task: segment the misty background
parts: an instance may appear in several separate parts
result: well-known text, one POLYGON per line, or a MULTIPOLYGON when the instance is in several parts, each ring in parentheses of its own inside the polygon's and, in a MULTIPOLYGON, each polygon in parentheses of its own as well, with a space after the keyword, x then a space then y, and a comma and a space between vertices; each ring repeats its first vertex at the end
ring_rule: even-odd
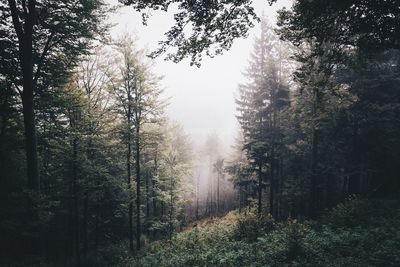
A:
MULTIPOLYGON (((260 25, 256 24, 254 28, 250 31, 247 39, 239 39, 235 41, 231 49, 223 54, 212 58, 204 57, 200 68, 189 64, 190 59, 186 59, 179 63, 164 60, 162 56, 155 59, 154 71, 159 75, 164 76, 160 84, 165 87, 164 97, 171 98, 166 110, 169 117, 182 125, 186 133, 190 135, 194 146, 198 151, 204 145, 206 138, 209 134, 217 134, 222 142, 223 150, 227 153, 238 131, 238 124, 234 114, 236 113, 234 100, 238 85, 245 81, 242 73, 247 66, 248 59, 253 47, 254 36, 260 33, 260 25)), ((147 26, 142 25, 142 15, 131 7, 118 5, 119 7, 111 17, 111 23, 115 25, 111 31, 112 38, 118 37, 127 33, 137 37, 136 44, 141 48, 147 49, 151 52, 157 48, 158 42, 174 23, 173 16, 174 12, 173 8, 166 12, 149 10, 150 17, 147 22, 147 26)), ((252 5, 259 16, 263 15, 267 17, 271 24, 275 25, 276 21, 277 10, 286 7, 290 7, 291 0, 283 0, 271 6, 265 0, 256 0, 252 5)), ((117 6, 118 0, 109 0, 110 5, 117 6)))

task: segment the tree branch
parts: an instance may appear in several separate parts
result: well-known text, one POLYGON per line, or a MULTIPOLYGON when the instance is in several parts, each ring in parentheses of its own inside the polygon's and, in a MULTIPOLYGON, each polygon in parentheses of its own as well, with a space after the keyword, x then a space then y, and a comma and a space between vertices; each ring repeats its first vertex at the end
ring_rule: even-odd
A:
POLYGON ((46 42, 40 57, 39 61, 37 65, 37 69, 34 76, 34 82, 33 80, 34 86, 36 86, 40 73, 41 70, 43 65, 44 59, 50 49, 50 45, 53 37, 54 36, 54 32, 51 32, 51 33, 46 42))
POLYGON ((8 0, 8 2, 10 7, 13 24, 20 44, 22 43, 23 37, 23 30, 18 15, 18 9, 17 9, 15 0, 8 0))

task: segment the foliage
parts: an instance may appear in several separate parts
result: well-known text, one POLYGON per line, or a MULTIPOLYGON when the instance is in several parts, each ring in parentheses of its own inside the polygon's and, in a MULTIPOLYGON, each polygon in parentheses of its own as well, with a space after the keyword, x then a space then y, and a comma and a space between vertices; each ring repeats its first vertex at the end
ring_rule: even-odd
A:
POLYGON ((369 211, 372 215, 371 220, 355 227, 346 226, 339 228, 319 222, 289 220, 277 223, 275 228, 263 233, 256 241, 235 238, 236 228, 243 215, 233 212, 218 220, 203 222, 193 229, 180 233, 170 242, 161 241, 150 244, 139 258, 128 258, 122 266, 277 266, 397 266, 400 262, 400 239, 398 219, 399 215, 399 202, 368 202, 369 211), (376 210, 389 204, 392 208, 397 207, 395 212, 385 209, 385 216, 376 215, 376 210), (380 225, 373 224, 374 220, 380 220, 380 225))
MULTIPOLYGON (((120 2, 126 5, 131 5, 136 11, 142 11, 148 8, 166 11, 173 5, 177 6, 178 12, 174 15, 175 23, 166 34, 166 40, 160 42, 160 47, 151 54, 156 56, 167 52, 166 58, 175 62, 178 62, 185 58, 190 57, 192 65, 200 66, 204 54, 210 57, 220 54, 224 51, 230 49, 235 39, 239 38, 246 37, 249 30, 259 19, 252 6, 250 0, 240 1, 186 1, 130 0, 120 0, 120 2), (174 51, 169 53, 169 49, 174 51)), ((148 13, 143 12, 142 15, 144 24, 149 17, 148 13)))
POLYGON ((270 214, 266 214, 258 215, 255 209, 246 208, 246 210, 239 214, 235 228, 233 234, 236 239, 241 240, 245 240, 249 242, 256 241, 258 237, 260 237, 266 233, 268 233, 275 229, 276 225, 275 221, 270 214))
POLYGON ((357 196, 351 196, 344 202, 339 204, 334 208, 332 210, 328 215, 326 219, 333 227, 353 227, 365 223, 367 219, 371 216, 370 211, 369 202, 357 196))

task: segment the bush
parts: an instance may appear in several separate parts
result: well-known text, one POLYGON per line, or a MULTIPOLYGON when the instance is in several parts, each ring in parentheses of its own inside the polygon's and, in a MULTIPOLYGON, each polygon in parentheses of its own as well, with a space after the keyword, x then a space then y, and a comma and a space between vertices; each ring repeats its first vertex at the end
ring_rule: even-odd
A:
POLYGON ((239 240, 243 239, 249 242, 253 242, 257 240, 257 238, 262 236, 270 232, 275 229, 275 222, 270 214, 258 216, 258 215, 254 209, 250 209, 245 212, 240 214, 236 226, 234 230, 234 237, 239 240))
POLYGON ((366 222, 370 216, 370 203, 366 200, 362 199, 357 196, 350 196, 345 202, 341 203, 336 207, 327 215, 326 219, 328 223, 332 226, 337 227, 352 227, 366 223, 366 222))
POLYGON ((286 222, 284 230, 285 230, 287 237, 287 258, 290 260, 294 260, 298 257, 303 254, 303 253, 304 248, 303 247, 304 239, 307 233, 307 229, 305 225, 300 223, 296 220, 290 219, 286 222))

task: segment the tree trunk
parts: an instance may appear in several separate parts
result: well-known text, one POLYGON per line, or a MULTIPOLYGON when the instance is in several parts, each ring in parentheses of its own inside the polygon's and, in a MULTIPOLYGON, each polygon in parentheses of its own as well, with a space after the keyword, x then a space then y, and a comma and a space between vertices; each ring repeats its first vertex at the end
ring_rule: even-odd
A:
POLYGON ((77 155, 78 157, 77 146, 77 140, 76 137, 73 143, 73 185, 74 207, 74 233, 75 239, 74 237, 75 242, 74 247, 75 250, 76 264, 79 267, 81 258, 80 257, 80 230, 79 224, 80 226, 79 219, 79 199, 78 192, 79 194, 78 183, 78 175, 77 164, 78 160, 77 155))
POLYGON ((219 196, 220 191, 219 193, 220 181, 220 174, 218 171, 217 182, 217 215, 221 214, 220 213, 220 201, 219 197, 220 195, 219 196))
POLYGON ((149 182, 150 176, 148 171, 146 171, 146 179, 145 177, 146 185, 145 183, 146 189, 146 218, 148 219, 150 216, 150 205, 149 188, 149 182))
POLYGON ((197 177, 196 186, 196 220, 200 219, 199 218, 199 187, 200 173, 197 177))
POLYGON ((156 177, 158 169, 158 146, 157 144, 154 158, 154 171, 151 179, 152 185, 152 200, 153 212, 153 216, 157 216, 158 212, 157 214, 156 189, 156 182, 154 178, 155 177, 156 177))
MULTIPOLYGON (((319 194, 318 196, 319 183, 317 174, 318 158, 318 153, 319 133, 314 121, 312 132, 312 144, 311 167, 311 193, 310 214, 312 218, 318 217, 319 209, 319 194)), ((312 114, 314 118, 318 113, 319 97, 319 93, 315 89, 314 94, 312 114)))
POLYGON ((357 166, 359 165, 359 157, 360 153, 358 153, 358 123, 354 122, 353 128, 352 141, 352 167, 353 171, 352 172, 349 176, 348 185, 348 195, 352 195, 361 193, 360 192, 360 174, 359 170, 357 166))
POLYGON ((258 183, 258 216, 261 216, 262 210, 262 168, 261 164, 259 164, 258 183))
POLYGON ((83 252, 85 258, 87 256, 88 246, 88 214, 89 198, 88 191, 86 188, 84 195, 84 206, 83 231, 83 252))
POLYGON ((94 233, 95 233, 94 237, 95 245, 95 249, 96 253, 98 251, 99 241, 99 225, 100 209, 99 204, 96 204, 96 208, 95 221, 95 228, 94 233))
POLYGON ((269 206, 270 210, 269 211, 270 215, 274 217, 274 201, 275 183, 275 163, 274 154, 272 151, 272 158, 270 170, 270 189, 269 202, 269 206))
POLYGON ((32 0, 28 1, 28 12, 25 17, 25 20, 23 24, 20 22, 15 0, 8 0, 10 8, 14 28, 18 38, 20 66, 22 70, 23 88, 21 97, 22 97, 23 114, 25 131, 25 146, 27 170, 27 189, 39 192, 40 188, 39 171, 38 165, 37 144, 35 123, 34 104, 34 91, 35 85, 33 75, 33 33, 34 19, 36 15, 36 1, 32 0))
POLYGON ((138 252, 141 248, 141 244, 140 239, 141 235, 140 208, 140 200, 141 196, 140 187, 141 178, 140 161, 140 126, 138 122, 137 121, 136 128, 136 142, 135 146, 136 152, 136 208, 137 212, 136 217, 136 238, 137 250, 138 252))
POLYGON ((173 198, 173 191, 174 187, 173 178, 173 172, 171 168, 170 185, 170 206, 169 223, 170 229, 169 233, 169 237, 170 241, 172 239, 173 231, 173 211, 174 207, 173 198))
POLYGON ((40 185, 38 164, 37 145, 35 122, 34 108, 33 99, 33 81, 27 85, 24 78, 24 90, 22 94, 23 112, 25 132, 25 143, 26 155, 27 171, 28 189, 38 192, 40 192, 40 185))
POLYGON ((310 211, 311 217, 315 218, 317 216, 319 207, 318 200, 318 190, 319 184, 318 186, 317 167, 318 145, 318 131, 317 129, 313 129, 312 138, 312 151, 311 172, 311 201, 310 205, 311 209, 310 211))
POLYGON ((131 156, 132 152, 131 145, 131 141, 130 120, 130 113, 129 111, 128 118, 128 141, 127 162, 127 184, 129 191, 129 206, 128 210, 129 230, 129 248, 132 253, 134 249, 133 238, 133 218, 132 220, 133 214, 133 205, 131 197, 131 193, 130 191, 132 186, 131 185, 131 156))

